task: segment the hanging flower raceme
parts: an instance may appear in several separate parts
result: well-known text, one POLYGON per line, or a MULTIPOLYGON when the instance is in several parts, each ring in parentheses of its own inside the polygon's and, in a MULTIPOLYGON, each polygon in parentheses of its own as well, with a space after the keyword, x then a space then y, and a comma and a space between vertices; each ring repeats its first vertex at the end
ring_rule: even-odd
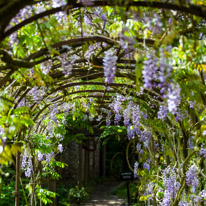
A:
POLYGON ((113 82, 116 72, 116 65, 118 57, 114 55, 114 52, 110 51, 106 51, 105 54, 105 56, 103 60, 104 76, 106 77, 105 82, 109 83, 109 84, 113 82))
POLYGON ((136 161, 134 165, 134 177, 136 178, 138 176, 138 172, 139 162, 136 161))
POLYGON ((157 79, 158 69, 159 69, 157 65, 157 58, 150 54, 147 54, 146 58, 147 58, 144 62, 144 64, 142 74, 144 81, 144 87, 147 88, 151 89, 155 87, 156 87, 156 85, 154 81, 157 79))
POLYGON ((180 92, 181 90, 179 85, 177 83, 176 86, 173 82, 169 88, 168 95, 167 105, 168 103, 168 108, 169 112, 172 112, 170 113, 175 114, 179 105, 181 101, 180 92))
POLYGON ((164 193, 164 197, 161 205, 169 206, 171 201, 175 198, 177 192, 180 187, 180 183, 177 180, 177 175, 174 169, 167 167, 163 172, 163 184, 165 189, 164 193))
POLYGON ((162 119, 164 121, 166 119, 168 111, 168 108, 165 106, 164 105, 160 105, 157 118, 160 119, 162 119))
POLYGON ((47 60, 49 61, 46 61, 40 65, 40 67, 42 70, 42 71, 44 74, 48 74, 52 67, 52 64, 53 66, 52 60, 47 60))
POLYGON ((46 88, 44 87, 39 88, 36 86, 34 87, 30 90, 28 94, 31 95, 32 98, 35 103, 39 103, 43 100, 45 93, 46 88))
POLYGON ((195 192, 198 187, 199 182, 198 177, 198 170, 197 166, 193 164, 192 166, 191 164, 191 166, 186 173, 186 183, 187 185, 191 185, 192 187, 192 192, 195 192))
POLYGON ((110 110, 107 114, 106 119, 106 125, 109 126, 110 126, 111 122, 111 112, 110 110))
POLYGON ((23 155, 22 159, 21 168, 25 171, 25 175, 26 177, 30 177, 33 170, 32 158, 31 155, 27 149, 25 149, 23 155))

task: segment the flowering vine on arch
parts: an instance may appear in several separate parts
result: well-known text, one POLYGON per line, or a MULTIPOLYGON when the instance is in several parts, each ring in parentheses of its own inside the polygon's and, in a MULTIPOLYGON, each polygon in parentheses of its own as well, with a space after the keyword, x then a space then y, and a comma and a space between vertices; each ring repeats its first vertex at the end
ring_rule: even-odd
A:
MULTIPOLYGON (((12 154, 17 153, 17 181, 16 192, 19 188, 18 178, 20 161, 19 154, 23 155, 20 166, 26 171, 25 175, 34 181, 38 173, 35 160, 40 162, 45 166, 53 161, 56 153, 62 152, 62 139, 64 135, 65 114, 71 111, 75 117, 77 110, 82 110, 85 114, 85 119, 101 121, 108 125, 112 123, 124 125, 127 130, 127 138, 136 144, 138 159, 134 166, 134 173, 138 178, 140 200, 152 205, 203 205, 205 201, 205 166, 203 158, 205 154, 205 71, 205 4, 204 0, 176 1, 95 1, 90 0, 74 1, 57 0, 43 1, 31 0, 27 2, 11 1, 0 3, 0 106, 0 164, 8 164, 12 159, 12 154), (19 143, 23 144, 20 149, 19 143)), ((31 205, 35 204, 35 185, 33 184, 31 199, 31 205)), ((20 198, 16 194, 16 206, 20 198)))

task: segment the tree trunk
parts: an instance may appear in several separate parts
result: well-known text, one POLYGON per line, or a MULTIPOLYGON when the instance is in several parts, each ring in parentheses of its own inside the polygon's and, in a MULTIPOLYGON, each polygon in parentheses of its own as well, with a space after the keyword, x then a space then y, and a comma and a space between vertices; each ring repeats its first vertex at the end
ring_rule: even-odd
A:
POLYGON ((16 156, 16 180, 15 189, 16 191, 14 192, 15 200, 15 206, 19 206, 19 195, 20 179, 20 153, 21 152, 17 151, 16 156))

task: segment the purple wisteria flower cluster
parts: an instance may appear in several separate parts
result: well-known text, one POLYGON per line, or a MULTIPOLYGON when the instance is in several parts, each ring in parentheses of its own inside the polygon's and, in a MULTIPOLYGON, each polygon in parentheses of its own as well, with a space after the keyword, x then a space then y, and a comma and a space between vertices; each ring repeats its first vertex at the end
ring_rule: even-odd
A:
POLYGON ((122 96, 121 95, 117 95, 114 99, 114 101, 111 105, 110 103, 110 106, 114 112, 115 114, 114 121, 115 125, 119 124, 120 121, 122 116, 121 114, 122 108, 122 101, 124 100, 122 96))
POLYGON ((45 94, 46 88, 44 87, 39 88, 36 86, 34 87, 30 90, 28 94, 31 96, 34 102, 39 103, 43 100, 45 94))
POLYGON ((106 77, 105 82, 110 83, 108 84, 113 83, 114 77, 115 79, 116 69, 116 65, 118 57, 116 56, 115 55, 113 51, 109 50, 110 51, 106 51, 103 60, 104 76, 106 77))
MULTIPOLYGON (((38 161, 44 161, 45 160, 48 165, 51 161, 53 157, 54 159, 54 152, 48 153, 40 153, 42 152, 38 150, 37 153, 37 157, 38 161)), ((58 151, 62 153, 63 152, 63 148, 61 144, 60 143, 60 147, 59 144, 57 148, 58 150, 58 151)))
POLYGON ((177 83, 176 85, 172 83, 170 87, 169 86, 168 97, 167 103, 169 112, 172 112, 170 113, 175 114, 179 105, 181 101, 180 92, 180 87, 177 83))
POLYGON ((21 165, 21 169, 24 169, 25 173, 26 178, 27 177, 30 177, 33 170, 32 157, 28 150, 26 149, 25 148, 23 155, 21 165))
POLYGON ((106 125, 109 126, 110 126, 111 122, 111 112, 110 110, 107 114, 106 119, 106 125))
POLYGON ((41 68, 43 73, 46 74, 48 74, 51 69, 53 65, 52 60, 49 60, 44 62, 40 65, 40 69, 41 68))
POLYGON ((68 59, 68 54, 66 53, 62 53, 64 54, 61 54, 58 58, 61 63, 63 70, 63 72, 64 74, 69 76, 71 74, 74 61, 75 61, 75 58, 74 58, 71 60, 68 59))
POLYGON ((161 205, 165 206, 169 206, 171 201, 174 200, 175 197, 177 192, 181 185, 180 184, 178 180, 178 176, 175 170, 169 166, 163 171, 162 175, 163 177, 163 184, 165 189, 164 190, 164 198, 162 200, 161 205))
POLYGON ((194 163, 193 166, 192 164, 188 170, 187 169, 186 176, 186 183, 189 187, 189 185, 192 186, 191 190, 193 191, 191 192, 196 192, 197 189, 199 184, 198 171, 198 169, 196 165, 194 163))
POLYGON ((144 82, 144 87, 152 90, 154 88, 157 86, 157 83, 155 82, 158 78, 158 71, 159 69, 157 65, 158 59, 152 54, 147 54, 146 57, 146 61, 145 59, 144 64, 142 74, 144 82))
POLYGON ((201 155, 205 156, 203 157, 206 158, 206 147, 205 149, 203 144, 200 149, 200 155, 201 155))
POLYGON ((52 5, 54 8, 66 5, 68 3, 64 0, 52 0, 52 5))
POLYGON ((139 162, 136 161, 134 165, 134 176, 135 178, 138 177, 138 172, 139 162))
POLYGON ((135 104, 130 98, 127 98, 121 95, 117 95, 114 99, 114 101, 111 105, 110 103, 110 108, 113 110, 115 115, 114 120, 115 125, 119 124, 123 115, 123 123, 127 130, 127 135, 128 139, 133 139, 137 134, 140 138, 140 141, 143 143, 144 147, 148 148, 151 136, 151 132, 147 129, 141 130, 141 125, 140 123, 141 119, 145 120, 148 118, 147 117, 144 112, 140 111, 140 109, 139 105, 135 104), (127 106, 123 109, 123 104, 126 104, 127 102, 127 106))
POLYGON ((160 57, 158 58, 152 53, 146 55, 146 59, 144 63, 142 74, 144 82, 144 88, 152 90, 156 88, 160 88, 160 93, 163 97, 164 101, 160 106, 157 118, 160 119, 165 120, 166 117, 168 113, 169 112, 177 116, 177 120, 182 118, 179 111, 178 110, 181 100, 181 90, 179 84, 175 83, 171 78, 172 74, 171 58, 167 57, 170 56, 171 52, 171 46, 169 46, 164 49, 162 47, 160 50, 160 57))

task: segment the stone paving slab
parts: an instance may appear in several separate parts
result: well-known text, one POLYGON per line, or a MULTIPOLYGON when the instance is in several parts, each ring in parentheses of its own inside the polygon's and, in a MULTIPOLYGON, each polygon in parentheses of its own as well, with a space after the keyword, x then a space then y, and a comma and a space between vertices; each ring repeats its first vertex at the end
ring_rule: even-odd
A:
POLYGON ((119 199, 114 195, 111 194, 112 190, 119 185, 121 184, 117 182, 105 182, 105 183, 98 185, 94 188, 93 194, 91 196, 89 201, 83 204, 85 206, 124 206, 125 200, 121 199, 119 199))

